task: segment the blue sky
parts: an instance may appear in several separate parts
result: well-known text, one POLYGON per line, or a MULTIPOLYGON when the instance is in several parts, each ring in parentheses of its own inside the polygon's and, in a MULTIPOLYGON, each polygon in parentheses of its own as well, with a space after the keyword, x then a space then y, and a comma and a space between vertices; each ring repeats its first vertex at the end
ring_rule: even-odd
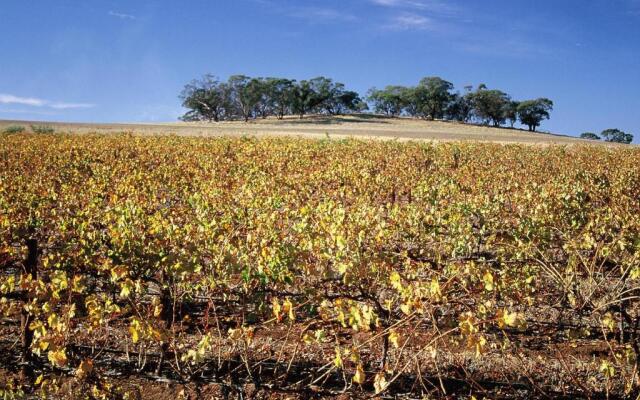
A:
POLYGON ((173 121, 182 113, 178 95, 184 83, 209 71, 223 78, 236 73, 258 76, 280 76, 303 79, 321 75, 329 76, 364 94, 372 86, 382 87, 388 84, 414 85, 423 76, 441 76, 461 88, 466 85, 484 83, 489 87, 501 89, 520 99, 548 96, 556 103, 552 117, 541 129, 571 134, 617 127, 640 136, 640 0, 300 0, 29 0, 1 0, 0 13, 0 119, 24 119, 110 122, 149 121, 173 121))

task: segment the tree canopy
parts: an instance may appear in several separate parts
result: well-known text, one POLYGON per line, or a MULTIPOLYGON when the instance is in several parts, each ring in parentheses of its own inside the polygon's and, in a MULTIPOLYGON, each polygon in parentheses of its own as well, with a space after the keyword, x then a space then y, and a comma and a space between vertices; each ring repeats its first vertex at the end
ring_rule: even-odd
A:
MULTIPOLYGON (((481 84, 474 90, 473 86, 465 86, 462 93, 456 91, 452 83, 438 76, 429 76, 422 79, 414 86, 389 85, 381 89, 371 88, 364 99, 356 91, 348 90, 344 84, 323 76, 298 81, 286 78, 264 77, 253 78, 245 75, 233 75, 225 82, 209 74, 187 84, 180 95, 183 107, 188 110, 181 119, 186 120, 218 121, 225 120, 245 120, 274 116, 281 120, 287 115, 296 115, 303 119, 306 114, 335 115, 367 111, 392 117, 409 116, 431 120, 449 120, 467 123, 472 122, 499 127, 508 124, 512 129, 518 121, 532 131, 536 131, 543 121, 550 118, 554 103, 546 98, 517 101, 504 91, 481 84)), ((611 141, 623 141, 628 138, 612 131, 609 136, 611 141)))
POLYGON ((391 85, 381 89, 373 88, 368 92, 367 99, 371 105, 374 112, 393 117, 407 115, 431 120, 438 119, 465 122, 476 122, 497 127, 502 126, 508 121, 512 129, 517 121, 529 127, 534 132, 544 119, 549 119, 553 106, 553 102, 545 97, 533 100, 515 101, 506 93, 497 89, 489 89, 485 84, 480 84, 474 91, 472 86, 466 86, 464 94, 453 91, 455 85, 439 77, 425 77, 414 87, 391 85))
POLYGON ((499 90, 489 90, 482 84, 471 96, 473 100, 474 108, 477 117, 485 123, 487 124, 491 123, 496 127, 501 126, 506 120, 508 107, 511 103, 511 99, 509 95, 499 90))
POLYGON ((286 114, 295 114, 303 118, 306 114, 314 112, 333 115, 361 111, 367 108, 357 92, 346 90, 345 85, 322 76, 307 80, 298 81, 282 78, 254 78, 244 75, 232 75, 226 82, 222 82, 215 76, 209 74, 187 84, 180 95, 183 107, 189 110, 181 119, 189 121, 198 121, 245 120, 275 116, 281 120, 286 114))
POLYGON ((601 136, 608 142, 613 142, 617 143, 630 144, 633 140, 633 135, 625 132, 618 129, 607 129, 601 132, 601 136))
POLYGON ((580 135, 580 138, 584 139, 593 140, 601 140, 600 136, 594 133, 590 132, 585 132, 580 135))
POLYGON ((535 100, 529 100, 521 102, 518 106, 517 111, 520 120, 524 125, 528 126, 529 130, 535 132, 537 128, 543 120, 550 118, 550 113, 553 109, 553 102, 546 98, 539 98, 535 100))

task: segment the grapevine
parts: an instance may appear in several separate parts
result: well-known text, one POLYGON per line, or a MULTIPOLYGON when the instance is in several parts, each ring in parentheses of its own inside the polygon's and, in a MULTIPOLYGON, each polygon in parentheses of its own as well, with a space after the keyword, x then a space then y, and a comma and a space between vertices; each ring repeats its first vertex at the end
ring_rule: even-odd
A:
POLYGON ((386 393, 465 394, 524 390, 538 396, 583 396, 595 393, 637 397, 639 385, 640 334, 640 151, 634 148, 531 146, 469 143, 400 143, 383 141, 228 138, 145 137, 129 135, 33 135, 17 133, 0 136, 0 345, 8 362, 0 370, 0 394, 50 396, 89 393, 96 398, 135 398, 136 388, 117 377, 126 374, 151 381, 166 380, 184 385, 216 383, 235 388, 248 383, 275 391, 363 396, 386 393))

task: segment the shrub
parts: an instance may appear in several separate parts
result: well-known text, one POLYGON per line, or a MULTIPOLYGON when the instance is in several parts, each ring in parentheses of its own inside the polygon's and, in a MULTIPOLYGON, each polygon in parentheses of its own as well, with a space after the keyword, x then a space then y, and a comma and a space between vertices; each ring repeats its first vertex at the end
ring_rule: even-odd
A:
POLYGON ((580 138, 584 139, 593 140, 601 140, 600 136, 597 135, 597 134, 590 132, 585 132, 580 135, 580 138))
POLYGON ((3 133, 10 134, 17 134, 22 133, 25 131, 25 127, 21 126, 14 125, 10 126, 9 126, 3 130, 3 133))
POLYGON ((40 134, 51 134, 55 132, 54 128, 50 126, 40 125, 31 125, 31 129, 33 133, 40 134))

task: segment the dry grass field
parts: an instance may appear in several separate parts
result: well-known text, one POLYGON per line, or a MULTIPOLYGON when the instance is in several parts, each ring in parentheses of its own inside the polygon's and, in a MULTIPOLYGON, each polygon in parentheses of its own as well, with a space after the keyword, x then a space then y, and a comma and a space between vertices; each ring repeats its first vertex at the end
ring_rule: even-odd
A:
POLYGON ((67 132, 83 134, 90 133, 111 133, 127 131, 145 135, 159 135, 174 134, 184 136, 238 136, 242 135, 259 136, 296 136, 310 138, 343 138, 347 137, 406 140, 445 141, 467 141, 534 144, 579 144, 598 143, 560 134, 534 133, 522 130, 481 126, 451 122, 431 121, 403 118, 394 119, 369 115, 329 117, 322 116, 308 117, 301 120, 296 117, 291 117, 284 120, 269 119, 252 122, 188 123, 183 122, 146 124, 134 123, 103 124, 97 123, 69 123, 18 121, 0 120, 0 131, 14 125, 23 126, 28 129, 30 125, 44 125, 52 127, 58 132, 67 132))

